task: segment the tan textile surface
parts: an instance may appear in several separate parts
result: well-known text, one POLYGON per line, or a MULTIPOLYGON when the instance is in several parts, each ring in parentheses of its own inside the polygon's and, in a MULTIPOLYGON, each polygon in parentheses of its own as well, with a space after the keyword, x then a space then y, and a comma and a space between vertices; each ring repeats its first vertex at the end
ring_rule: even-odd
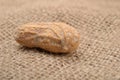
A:
POLYGON ((0 0, 0 80, 120 80, 120 0, 0 0), (36 49, 37 48, 31 49, 20 46, 18 43, 16 43, 13 36, 15 35, 14 33, 18 26, 30 22, 58 22, 58 21, 67 23, 68 24, 74 27, 80 32, 81 42, 79 47, 77 51, 72 54, 55 54, 47 52, 46 53, 44 50, 36 49))

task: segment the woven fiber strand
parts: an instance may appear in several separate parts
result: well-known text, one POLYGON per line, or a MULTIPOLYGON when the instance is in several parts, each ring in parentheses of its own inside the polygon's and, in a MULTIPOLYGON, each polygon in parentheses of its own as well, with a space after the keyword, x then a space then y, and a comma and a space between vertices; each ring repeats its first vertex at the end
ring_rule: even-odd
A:
POLYGON ((120 0, 11 0, 0 0, 0 80, 120 80, 120 0), (19 26, 29 22, 63 22, 68 24, 76 28, 80 33, 80 38, 81 36, 80 42, 81 42, 79 47, 77 51, 72 54, 55 54, 47 52, 43 50, 37 49, 36 48, 30 49, 19 45, 14 39, 15 31, 19 26))

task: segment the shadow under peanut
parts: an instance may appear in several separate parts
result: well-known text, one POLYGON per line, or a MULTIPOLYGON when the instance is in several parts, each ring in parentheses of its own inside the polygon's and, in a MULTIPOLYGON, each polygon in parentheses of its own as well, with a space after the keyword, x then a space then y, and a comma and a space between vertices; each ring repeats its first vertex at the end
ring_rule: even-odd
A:
POLYGON ((35 48, 31 48, 24 46, 18 46, 18 48, 19 50, 24 52, 25 51, 32 52, 36 53, 34 52, 39 52, 41 54, 45 54, 53 56, 62 56, 60 57, 65 56, 73 56, 71 55, 75 53, 76 52, 68 53, 55 53, 47 51, 43 49, 34 47, 35 48))

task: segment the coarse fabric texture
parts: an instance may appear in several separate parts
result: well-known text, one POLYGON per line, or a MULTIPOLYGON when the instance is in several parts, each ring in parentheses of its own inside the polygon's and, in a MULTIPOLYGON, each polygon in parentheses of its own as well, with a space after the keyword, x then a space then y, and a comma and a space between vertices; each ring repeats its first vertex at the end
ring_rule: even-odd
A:
POLYGON ((0 0, 0 80, 120 80, 120 0, 0 0), (44 51, 44 50, 34 48, 32 49, 27 48, 20 45, 14 40, 14 37, 16 29, 21 25, 30 22, 63 22, 68 24, 72 26, 77 29, 80 33, 80 43, 79 47, 75 53, 71 54, 56 54, 44 51))

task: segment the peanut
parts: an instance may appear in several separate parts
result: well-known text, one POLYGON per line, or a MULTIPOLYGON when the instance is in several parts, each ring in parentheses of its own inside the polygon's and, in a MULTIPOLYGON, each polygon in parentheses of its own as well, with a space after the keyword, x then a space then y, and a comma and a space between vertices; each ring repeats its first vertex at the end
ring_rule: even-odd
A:
POLYGON ((43 22, 39 23, 32 23, 26 24, 17 29, 15 40, 20 44, 24 46, 31 47, 31 48, 34 47, 38 47, 51 52, 60 53, 67 53, 72 52, 76 50, 78 48, 80 39, 79 34, 76 29, 64 23, 60 22, 43 22))

